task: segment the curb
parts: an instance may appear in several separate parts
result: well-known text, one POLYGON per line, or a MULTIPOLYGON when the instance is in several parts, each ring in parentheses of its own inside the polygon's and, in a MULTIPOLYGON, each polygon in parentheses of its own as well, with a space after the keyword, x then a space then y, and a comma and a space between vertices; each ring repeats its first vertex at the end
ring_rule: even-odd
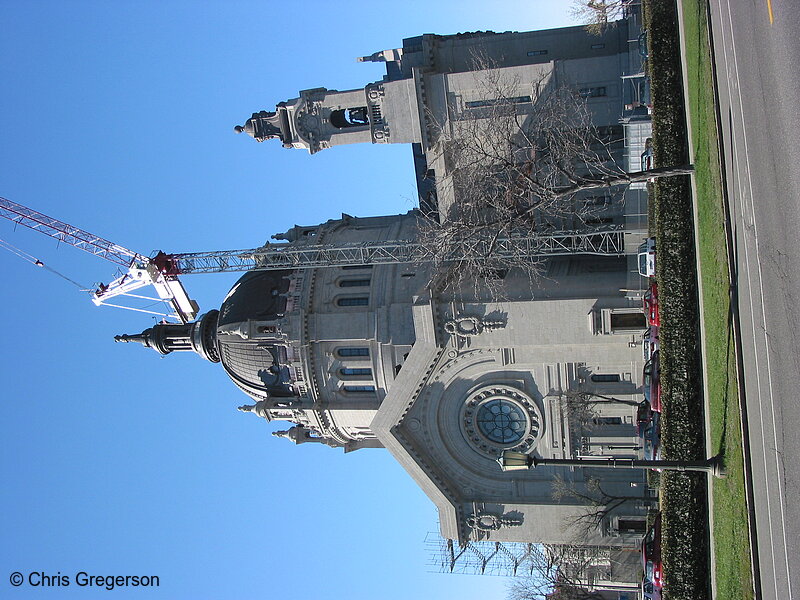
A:
MULTIPOLYGON (((712 452, 711 423, 708 383, 708 365, 706 347, 706 327, 704 311, 702 309, 703 289, 702 270, 699 247, 699 230, 698 197, 695 171, 690 176, 690 180, 694 226, 695 251, 700 329, 701 341, 700 348, 702 380, 704 403, 705 448, 707 456, 712 452)), ((688 73, 686 57, 684 16, 682 0, 677 0, 677 12, 684 101, 684 110, 689 151, 689 163, 695 164, 694 148, 689 97, 688 73)), ((708 551, 710 574, 709 580, 712 600, 717 598, 715 546, 713 540, 714 522, 713 499, 713 488, 714 482, 712 477, 707 477, 706 481, 708 504, 708 551)))

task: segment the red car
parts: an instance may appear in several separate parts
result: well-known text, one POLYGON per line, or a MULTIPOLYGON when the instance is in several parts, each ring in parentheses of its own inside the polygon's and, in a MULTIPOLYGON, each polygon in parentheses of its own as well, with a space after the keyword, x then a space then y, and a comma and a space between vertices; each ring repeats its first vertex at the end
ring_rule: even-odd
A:
POLYGON ((651 409, 655 412, 661 412, 661 404, 660 397, 661 393, 659 373, 659 351, 656 351, 645 365, 643 369, 643 392, 645 399, 650 405, 651 409))
POLYGON ((642 339, 643 358, 645 361, 649 360, 656 351, 658 351, 660 346, 658 334, 659 326, 650 326, 644 333, 642 339))
POLYGON ((660 326, 660 321, 658 301, 657 283, 653 282, 643 297, 643 307, 647 320, 649 326, 660 326))
POLYGON ((659 512, 653 525, 648 531, 643 540, 641 548, 642 554, 642 562, 644 570, 644 581, 652 583, 653 588, 660 591, 663 586, 663 567, 660 544, 661 544, 661 516, 659 512))

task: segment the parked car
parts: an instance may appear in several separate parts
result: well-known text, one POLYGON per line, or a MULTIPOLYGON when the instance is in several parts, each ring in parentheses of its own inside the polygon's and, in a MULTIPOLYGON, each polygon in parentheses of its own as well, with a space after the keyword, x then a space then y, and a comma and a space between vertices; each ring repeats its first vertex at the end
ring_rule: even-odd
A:
POLYGON ((653 419, 653 412, 648 401, 645 400, 640 402, 637 408, 637 434, 639 437, 643 437, 645 431, 653 419))
POLYGON ((652 583, 653 589, 660 591, 663 587, 663 566, 661 552, 661 517, 660 512, 656 517, 655 521, 644 537, 641 548, 644 573, 644 580, 652 583))
POLYGON ((652 582, 644 576, 641 587, 642 600, 661 600, 661 589, 656 589, 652 582))
POLYGON ((645 277, 655 277, 656 247, 655 238, 651 237, 646 239, 638 248, 638 258, 639 274, 645 277))
POLYGON ((651 409, 656 412, 661 412, 661 402, 660 400, 661 392, 659 376, 659 352, 656 351, 650 360, 646 362, 643 371, 643 391, 645 399, 649 402, 651 409))
POLYGON ((647 30, 643 30, 639 35, 637 40, 638 42, 638 50, 640 55, 644 58, 648 58, 647 35, 647 30))
POLYGON ((655 325, 650 325, 644 333, 642 339, 643 358, 645 362, 649 360, 655 352, 659 350, 660 345, 658 336, 659 326, 655 325))
POLYGON ((652 148, 649 148, 644 151, 641 156, 641 171, 647 171, 652 169, 654 165, 654 154, 652 148))
MULTIPOLYGON (((652 108, 652 104, 651 81, 650 77, 644 77, 638 84, 638 102, 649 109, 648 114, 652 108)), ((647 138, 645 145, 645 150, 650 151, 651 155, 653 146, 652 142, 652 138, 647 138)))
POLYGON ((660 326, 660 321, 658 301, 658 295, 657 284, 653 282, 643 297, 643 307, 647 320, 648 325, 657 327, 660 326))
POLYGON ((648 401, 642 402, 637 410, 637 434, 641 441, 641 445, 644 460, 657 460, 660 456, 660 413, 653 411, 648 401))
POLYGON ((644 429, 640 437, 642 441, 643 457, 644 460, 659 460, 661 456, 660 437, 660 413, 653 411, 651 418, 646 424, 644 429))

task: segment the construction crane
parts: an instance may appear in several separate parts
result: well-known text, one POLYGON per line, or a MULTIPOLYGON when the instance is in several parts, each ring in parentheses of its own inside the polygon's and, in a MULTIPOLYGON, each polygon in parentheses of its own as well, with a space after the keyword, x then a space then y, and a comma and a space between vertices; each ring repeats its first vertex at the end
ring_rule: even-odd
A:
POLYGON ((131 307, 109 303, 114 297, 125 296, 149 300, 153 298, 133 294, 137 290, 152 284, 160 300, 170 303, 176 318, 185 323, 195 318, 199 310, 197 303, 190 299, 182 284, 175 274, 163 272, 154 257, 152 259, 78 228, 14 202, 0 197, 0 215, 19 225, 22 225, 116 264, 126 270, 122 274, 108 284, 101 284, 91 293, 92 300, 97 306, 104 305, 126 308, 131 307))
POLYGON ((616 225, 582 231, 542 233, 454 242, 443 254, 413 240, 389 240, 349 243, 313 244, 314 237, 291 242, 272 243, 253 249, 171 254, 159 252, 150 258, 4 198, 0 198, 0 216, 110 261, 124 268, 125 272, 108 284, 100 284, 92 293, 92 300, 97 305, 127 307, 108 303, 113 297, 124 296, 149 299, 132 293, 148 285, 153 285, 160 299, 169 303, 178 319, 185 323, 195 318, 199 310, 197 303, 190 299, 178 276, 183 274, 237 272, 255 270, 290 269, 429 262, 456 262, 467 257, 484 257, 494 259, 529 257, 535 259, 550 256, 573 254, 624 255, 624 230, 616 225))

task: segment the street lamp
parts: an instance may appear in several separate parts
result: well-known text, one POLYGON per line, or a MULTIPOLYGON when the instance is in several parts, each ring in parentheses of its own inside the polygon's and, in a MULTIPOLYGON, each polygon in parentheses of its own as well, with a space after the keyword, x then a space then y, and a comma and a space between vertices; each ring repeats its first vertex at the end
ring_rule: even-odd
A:
POLYGON ((697 471, 709 473, 716 477, 721 478, 726 477, 721 457, 715 456, 705 460, 695 461, 651 460, 643 460, 612 457, 571 459, 541 458, 523 453, 505 450, 497 461, 503 471, 526 470, 542 465, 569 466, 588 468, 615 468, 672 470, 677 471, 697 471))

